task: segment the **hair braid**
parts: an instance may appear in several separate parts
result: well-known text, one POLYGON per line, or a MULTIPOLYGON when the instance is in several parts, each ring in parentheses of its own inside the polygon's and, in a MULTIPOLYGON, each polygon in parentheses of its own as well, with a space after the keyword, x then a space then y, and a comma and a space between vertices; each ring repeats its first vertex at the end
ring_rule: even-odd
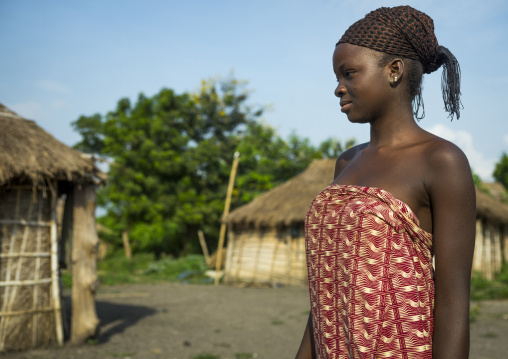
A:
POLYGON ((459 63, 453 54, 444 46, 439 46, 439 50, 437 58, 437 63, 443 66, 442 78, 441 83, 443 99, 445 106, 445 110, 450 113, 449 117, 453 120, 454 114, 458 120, 460 117, 460 111, 463 106, 460 99, 461 92, 460 89, 460 79, 461 73, 459 63))

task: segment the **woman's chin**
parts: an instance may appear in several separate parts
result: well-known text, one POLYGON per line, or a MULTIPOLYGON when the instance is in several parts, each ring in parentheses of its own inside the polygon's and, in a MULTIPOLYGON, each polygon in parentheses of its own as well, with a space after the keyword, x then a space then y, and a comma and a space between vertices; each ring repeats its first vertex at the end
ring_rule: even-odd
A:
POLYGON ((363 118, 359 118, 349 114, 350 113, 346 114, 349 122, 352 123, 356 123, 361 124, 368 123, 369 121, 363 118))

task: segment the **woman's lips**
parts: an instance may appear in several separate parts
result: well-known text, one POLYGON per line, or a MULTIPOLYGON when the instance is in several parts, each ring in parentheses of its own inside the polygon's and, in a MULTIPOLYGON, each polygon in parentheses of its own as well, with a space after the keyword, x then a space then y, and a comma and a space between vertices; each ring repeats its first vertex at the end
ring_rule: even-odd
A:
POLYGON ((343 113, 347 111, 351 105, 351 102, 344 102, 346 103, 341 103, 341 112, 343 112, 343 113))

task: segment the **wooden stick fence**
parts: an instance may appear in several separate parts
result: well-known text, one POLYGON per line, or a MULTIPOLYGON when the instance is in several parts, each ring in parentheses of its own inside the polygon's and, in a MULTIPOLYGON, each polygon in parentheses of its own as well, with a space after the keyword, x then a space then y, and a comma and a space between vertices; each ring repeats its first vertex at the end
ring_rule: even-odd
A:
POLYGON ((0 281, 0 288, 2 292, 0 312, 0 351, 12 349, 27 349, 30 345, 34 347, 45 344, 49 344, 48 340, 53 335, 47 332, 46 328, 52 327, 54 331, 53 337, 59 345, 63 344, 62 318, 60 294, 60 284, 58 262, 58 245, 56 215, 56 183, 48 183, 49 193, 30 186, 20 186, 10 189, 15 195, 15 206, 13 217, 0 220, 0 226, 4 226, 3 233, 9 233, 8 242, 7 253, 0 253, 3 269, 0 281), (19 321, 12 322, 10 318, 26 316, 22 321, 26 325, 21 326, 19 321), (21 213, 22 205, 28 205, 27 212, 21 213), (41 272, 42 265, 47 269, 49 264, 49 272, 41 272), (44 212, 51 213, 50 218, 44 216, 44 212), (49 316, 52 312, 54 318, 49 322, 49 316), (45 323, 41 325, 43 318, 45 323), (49 194, 49 204, 47 198, 49 194))

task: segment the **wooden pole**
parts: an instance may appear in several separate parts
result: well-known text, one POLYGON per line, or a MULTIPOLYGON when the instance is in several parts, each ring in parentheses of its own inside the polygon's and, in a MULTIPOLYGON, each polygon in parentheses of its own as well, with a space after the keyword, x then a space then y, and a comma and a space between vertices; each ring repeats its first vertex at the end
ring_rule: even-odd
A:
POLYGON ((492 234, 490 230, 490 226, 488 222, 486 222, 485 225, 486 248, 485 267, 485 275, 486 279, 491 280, 493 279, 492 266, 492 234))
MULTIPOLYGON (((32 320, 32 345, 34 348, 37 347, 38 341, 38 325, 40 316, 34 312, 32 320)), ((33 310, 37 310, 39 307, 38 299, 39 297, 39 286, 35 285, 33 289, 33 310)), ((37 245, 36 250, 38 253, 41 249, 42 239, 41 227, 39 226, 36 233, 36 241, 37 245)), ((39 280, 40 265, 41 260, 40 257, 36 257, 36 261, 34 277, 35 281, 39 280)), ((42 200, 38 200, 37 222, 42 222, 42 200)), ((50 256, 50 252, 46 254, 50 256)))
POLYGON ((492 224, 492 229, 494 240, 494 264, 495 262, 494 268, 495 274, 497 274, 501 271, 502 263, 502 253, 501 240, 500 225, 496 224, 492 224))
POLYGON ((482 223, 481 219, 478 218, 476 221, 476 230, 475 243, 473 259, 473 266, 472 264, 473 273, 476 271, 482 272, 483 245, 484 238, 482 228, 482 223))
POLYGON ((198 230, 198 235, 200 243, 205 259, 205 260, 207 264, 210 258, 206 242, 204 236, 204 234, 202 230, 198 230))
POLYGON ((56 337, 58 345, 63 346, 63 331, 62 312, 60 292, 60 282, 58 246, 56 210, 57 200, 57 194, 52 190, 51 199, 51 208, 52 214, 50 224, 51 255, 51 274, 52 298, 54 310, 56 337))
POLYGON ((122 232, 122 240, 124 248, 126 258, 130 260, 132 258, 132 254, 130 245, 129 236, 129 232, 130 231, 126 230, 122 232))
POLYGON ((224 282, 225 282, 229 280, 231 268, 233 267, 232 261, 233 255, 233 250, 235 240, 234 236, 233 231, 229 230, 228 234, 227 255, 224 270, 224 282), (229 272, 226 270, 228 268, 229 272))
POLYGON ((74 186, 73 233, 72 260, 73 261, 72 270, 73 274, 72 297, 71 344, 83 344, 88 338, 96 336, 98 332, 99 322, 96 311, 95 304, 95 292, 97 284, 96 261, 98 239, 96 231, 95 212, 95 202, 96 198, 94 186, 91 184, 83 184, 83 186, 74 186))
POLYGON ((503 263, 507 263, 508 261, 508 225, 504 224, 502 228, 502 233, 503 253, 503 263))
MULTIPOLYGON (((229 213, 231 198, 239 160, 239 153, 235 151, 234 158, 232 168, 229 181, 226 198, 225 207, 223 215, 224 219, 229 213)), ((219 277, 218 273, 220 269, 222 258, 222 251, 224 244, 225 235, 226 229, 226 225, 223 221, 221 224, 219 238, 219 242, 217 251, 216 268, 217 275, 216 275, 214 284, 217 285, 219 284, 219 277)))

